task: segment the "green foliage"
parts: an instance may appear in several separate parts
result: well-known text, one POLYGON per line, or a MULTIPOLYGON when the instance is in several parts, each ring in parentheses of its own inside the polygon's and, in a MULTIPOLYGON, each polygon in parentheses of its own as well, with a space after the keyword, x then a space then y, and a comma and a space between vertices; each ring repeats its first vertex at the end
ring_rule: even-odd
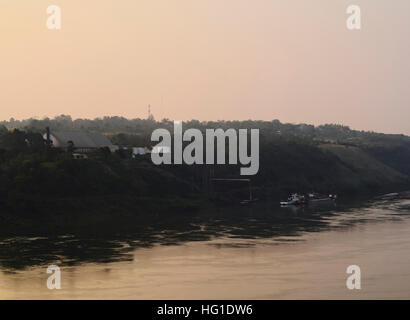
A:
MULTIPOLYGON (((188 197, 192 189, 189 184, 167 172, 148 163, 143 163, 123 159, 120 154, 112 153, 106 149, 101 149, 89 154, 89 159, 72 159, 71 154, 55 149, 47 149, 43 140, 38 133, 26 132, 15 130, 0 137, 0 209, 20 215, 29 216, 41 216, 45 214, 52 214, 56 209, 61 207, 61 203, 66 203, 66 199, 77 199, 77 208, 82 199, 117 196, 119 200, 127 196, 133 198, 136 206, 140 198, 164 199, 178 197, 188 197)), ((144 208, 135 206, 135 212, 144 208)), ((113 206, 117 206, 114 201, 113 206)))
POLYGON ((0 125, 0 136, 8 132, 8 130, 4 125, 0 125))

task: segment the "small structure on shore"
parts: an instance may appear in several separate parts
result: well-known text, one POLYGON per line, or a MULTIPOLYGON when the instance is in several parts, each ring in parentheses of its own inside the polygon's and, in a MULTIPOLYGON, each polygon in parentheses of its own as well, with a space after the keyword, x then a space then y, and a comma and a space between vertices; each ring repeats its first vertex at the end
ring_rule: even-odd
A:
POLYGON ((146 155, 151 153, 151 151, 146 147, 133 147, 132 150, 132 154, 136 156, 139 155, 146 155))

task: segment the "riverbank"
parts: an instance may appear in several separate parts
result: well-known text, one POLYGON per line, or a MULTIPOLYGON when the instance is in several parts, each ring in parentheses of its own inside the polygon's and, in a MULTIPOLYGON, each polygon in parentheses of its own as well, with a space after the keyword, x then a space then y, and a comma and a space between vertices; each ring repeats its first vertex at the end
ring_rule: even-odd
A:
MULTIPOLYGON (((48 147, 39 132, 27 130, 0 131, 0 211, 1 229, 25 228, 29 230, 35 226, 69 226, 73 228, 104 224, 117 225, 126 224, 130 220, 136 218, 148 219, 154 215, 174 216, 236 206, 242 201, 250 198, 250 194, 264 203, 276 205, 291 193, 309 193, 336 194, 341 201, 359 198, 371 198, 382 194, 408 190, 410 185, 408 153, 403 151, 410 147, 409 137, 352 132, 344 139, 330 141, 315 135, 300 136, 297 130, 293 133, 279 135, 276 131, 269 130, 268 123, 235 123, 236 127, 264 127, 260 135, 260 162, 258 174, 244 179, 238 179, 239 166, 232 165, 154 165, 149 157, 130 158, 130 153, 123 150, 111 153, 108 149, 95 149, 83 159, 74 159, 71 151, 48 147)), ((131 143, 122 135, 118 135, 118 143, 131 143)), ((223 129, 228 123, 218 123, 223 129)), ((316 129, 316 134, 322 134, 322 130, 316 129)), ((331 130, 339 131, 337 126, 331 130)), ((159 127, 163 123, 154 123, 159 127)), ((143 131, 146 135, 152 131, 143 131)))
POLYGON ((334 204, 309 207, 292 206, 288 208, 281 208, 278 201, 274 200, 266 201, 258 201, 250 205, 242 206, 238 200, 223 203, 211 201, 205 198, 196 199, 176 198, 157 199, 153 198, 141 198, 121 195, 123 196, 113 196, 81 198, 58 199, 57 205, 54 198, 48 203, 42 202, 44 213, 35 215, 25 214, 11 214, 4 211, 0 212, 0 236, 31 236, 71 233, 87 235, 98 234, 109 234, 134 232, 146 228, 159 227, 163 225, 180 225, 175 228, 182 232, 189 232, 191 228, 190 224, 198 220, 207 219, 218 221, 222 217, 228 221, 236 219, 251 212, 281 212, 285 219, 288 214, 311 212, 319 215, 334 210, 340 210, 366 206, 374 202, 374 195, 357 195, 345 198, 341 197, 334 204))

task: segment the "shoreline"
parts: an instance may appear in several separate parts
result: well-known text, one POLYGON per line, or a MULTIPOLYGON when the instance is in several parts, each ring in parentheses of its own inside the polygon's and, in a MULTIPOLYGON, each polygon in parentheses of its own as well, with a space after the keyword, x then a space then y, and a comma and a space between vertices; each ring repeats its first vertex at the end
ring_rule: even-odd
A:
MULTIPOLYGON (((112 200, 112 197, 104 197, 104 202, 100 203, 103 197, 92 197, 76 198, 76 205, 83 203, 83 208, 73 205, 73 198, 65 199, 53 213, 49 212, 45 214, 32 216, 26 215, 14 215, 3 211, 0 215, 0 236, 13 235, 60 234, 65 232, 94 233, 114 233, 121 230, 134 230, 133 224, 138 226, 142 224, 147 226, 165 221, 205 217, 219 213, 229 213, 233 219, 236 213, 261 210, 277 211, 281 209, 278 201, 272 199, 259 201, 248 206, 240 205, 239 201, 229 202, 222 204, 203 198, 198 199, 182 198, 157 199, 153 198, 134 198, 134 202, 123 203, 116 207, 103 206, 112 200), (63 207, 67 202, 71 202, 71 207, 63 207), (96 206, 96 202, 102 204, 100 207, 96 206)), ((327 211, 335 209, 366 206, 370 203, 376 201, 380 193, 374 194, 364 193, 337 199, 336 207, 325 206, 313 207, 307 207, 308 210, 327 211)), ((113 197, 118 200, 124 200, 130 197, 113 197)), ((295 211, 303 208, 296 207, 286 208, 295 211)))

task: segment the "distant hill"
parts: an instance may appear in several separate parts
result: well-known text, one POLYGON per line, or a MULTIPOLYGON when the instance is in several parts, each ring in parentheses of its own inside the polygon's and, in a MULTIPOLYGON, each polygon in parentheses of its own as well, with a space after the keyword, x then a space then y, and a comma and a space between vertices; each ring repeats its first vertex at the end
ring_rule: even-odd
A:
MULTIPOLYGON (((71 210, 79 213, 83 210, 109 214, 123 211, 145 213, 166 209, 171 203, 176 209, 191 206, 197 201, 223 200, 231 204, 248 196, 249 185, 231 183, 209 187, 208 179, 212 170, 214 177, 227 178, 237 178, 239 173, 237 166, 200 166, 154 166, 148 158, 141 162, 131 160, 128 153, 121 150, 113 155, 101 149, 86 160, 74 161, 66 152, 55 150, 51 152, 47 151, 42 136, 47 126, 53 130, 103 132, 115 144, 124 147, 152 145, 150 138, 152 131, 157 128, 165 128, 173 132, 173 122, 166 119, 161 121, 112 117, 91 120, 85 119, 74 120, 67 116, 60 116, 53 119, 36 120, 32 119, 20 121, 13 120, 0 122, 0 210, 14 212, 24 212, 25 216, 40 215, 45 212, 61 212, 71 210)), ((260 129, 260 172, 251 178, 255 196, 261 199, 275 202, 293 192, 307 192, 338 193, 342 199, 355 195, 375 195, 380 193, 410 189, 410 137, 403 135, 395 135, 352 130, 346 126, 334 125, 315 126, 304 124, 284 124, 277 120, 269 121, 216 121, 202 122, 194 120, 184 123, 184 129, 193 128, 204 130, 209 128, 260 129)))

